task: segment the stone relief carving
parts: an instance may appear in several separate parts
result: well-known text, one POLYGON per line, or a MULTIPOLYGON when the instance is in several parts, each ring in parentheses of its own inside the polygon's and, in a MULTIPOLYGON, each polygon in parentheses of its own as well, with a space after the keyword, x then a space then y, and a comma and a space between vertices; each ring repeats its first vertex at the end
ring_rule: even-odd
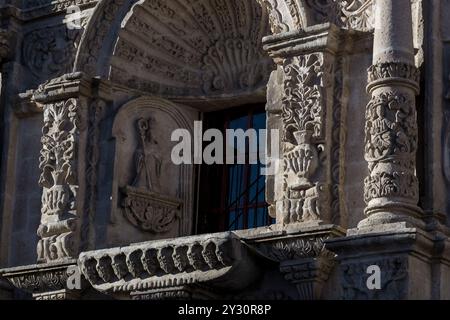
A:
POLYGON ((98 173, 100 157, 100 126, 106 112, 107 106, 107 102, 101 99, 97 98, 91 102, 89 110, 88 119, 87 145, 86 150, 86 166, 85 175, 86 181, 85 204, 83 220, 81 228, 81 237, 80 250, 87 250, 95 241, 95 230, 94 226, 95 220, 96 206, 98 198, 98 173))
POLYGON ((215 0, 200 1, 190 4, 192 18, 181 14, 176 8, 186 0, 148 1, 137 4, 133 7, 133 15, 127 19, 119 34, 119 39, 111 63, 111 80, 140 90, 168 96, 199 96, 252 91, 265 86, 273 63, 263 52, 261 38, 268 33, 267 13, 252 0, 241 0, 230 2, 215 0), (133 38, 131 34, 141 34, 133 38), (167 28, 169 32, 161 32, 167 28))
POLYGON ((143 292, 162 288, 169 289, 175 287, 197 285, 201 284, 214 286, 215 281, 219 286, 244 288, 255 279, 258 273, 253 274, 255 265, 253 260, 237 237, 229 233, 204 236, 199 236, 151 242, 118 249, 105 250, 82 253, 79 259, 79 266, 84 275, 97 290, 114 293, 125 292, 143 292), (235 272, 243 272, 248 276, 240 283, 235 283, 230 286, 226 286, 227 277, 235 272))
POLYGON ((316 23, 325 22, 333 22, 338 26, 350 29, 365 31, 372 30, 374 26, 373 13, 373 0, 324 0, 305 0, 307 6, 311 7, 316 23))
POLYGON ((273 243, 270 245, 257 245, 256 247, 260 252, 263 255, 270 259, 278 262, 308 258, 312 258, 320 256, 324 252, 325 248, 324 241, 329 237, 325 236, 321 236, 317 237, 311 236, 310 237, 306 237, 282 239, 273 243))
POLYGON ((374 199, 388 197, 398 197, 405 198, 409 202, 419 200, 418 180, 415 174, 415 165, 413 160, 417 151, 417 117, 413 97, 407 96, 398 91, 384 91, 374 96, 367 107, 366 120, 366 138, 365 157, 369 164, 370 175, 365 182, 365 199, 367 203, 374 199))
POLYGON ((324 54, 316 53, 286 59, 284 64, 285 80, 284 87, 285 89, 282 108, 284 152, 284 161, 285 197, 280 208, 283 213, 283 223, 317 221, 326 217, 327 203, 330 197, 328 184, 321 182, 317 175, 318 170, 323 164, 325 148, 323 143, 326 114, 325 93, 329 84, 323 75, 331 72, 332 67, 325 60, 324 54))
POLYGON ((35 77, 40 78, 44 76, 48 79, 70 72, 72 69, 78 44, 82 33, 80 29, 69 30, 64 24, 51 27, 47 27, 42 29, 34 30, 25 35, 23 42, 22 55, 23 62, 29 69, 35 77))
POLYGON ((91 8, 95 6, 99 0, 58 0, 54 1, 44 0, 31 0, 29 1, 24 1, 22 7, 20 11, 20 16, 24 19, 34 19, 45 16, 50 14, 59 13, 66 13, 68 8, 74 6, 79 6, 83 11, 91 8))
POLYGON ((120 108, 114 120, 113 133, 116 142, 114 166, 113 195, 114 208, 111 221, 117 228, 117 232, 122 233, 124 228, 135 234, 136 238, 132 241, 140 242, 156 239, 187 235, 191 232, 193 196, 192 192, 193 184, 193 167, 188 165, 174 165, 171 158, 173 148, 178 142, 171 142, 171 135, 175 130, 184 129, 190 132, 198 113, 188 110, 184 110, 178 106, 162 99, 143 97, 131 101, 120 108))
MULTIPOLYGON (((67 263, 59 265, 44 265, 37 269, 33 268, 23 268, 25 267, 11 269, 6 272, 2 273, 2 276, 10 282, 17 288, 26 292, 33 294, 33 298, 37 300, 64 300, 76 295, 76 292, 67 289, 67 283, 70 275, 77 269, 76 265, 76 261, 71 261, 67 263)), ((80 283, 83 289, 85 287, 86 281, 83 278, 80 283)))
POLYGON ((8 57, 10 54, 10 46, 11 34, 8 30, 2 29, 0 29, 0 63, 2 63, 4 59, 8 57))
POLYGON ((345 227, 345 219, 342 218, 347 215, 347 210, 344 199, 345 171, 345 159, 346 161, 345 147, 347 139, 347 128, 346 124, 348 104, 347 100, 348 98, 347 86, 345 78, 347 73, 346 68, 348 64, 347 60, 343 58, 338 58, 336 63, 335 72, 335 79, 333 101, 334 99, 333 110, 332 147, 331 150, 332 166, 331 170, 332 174, 332 182, 331 223, 345 227))
POLYGON ((123 203, 125 215, 130 222, 137 227, 145 231, 156 233, 163 233, 169 231, 174 225, 175 220, 180 217, 180 211, 183 204, 181 200, 161 195, 161 189, 160 184, 163 162, 158 143, 152 136, 152 123, 155 120, 151 118, 147 119, 141 118, 137 120, 136 127, 139 136, 140 144, 138 150, 136 150, 136 176, 131 186, 125 187, 123 191, 125 195, 123 203))
POLYGON ((40 162, 41 175, 39 182, 43 188, 41 216, 41 224, 38 230, 38 234, 40 238, 38 245, 38 262, 45 262, 73 256, 75 249, 73 234, 77 226, 76 205, 78 188, 77 173, 77 150, 79 133, 82 128, 80 119, 79 104, 78 99, 70 99, 44 105, 44 121, 40 162))
POLYGON ((408 271, 408 261, 406 257, 388 257, 378 261, 347 263, 341 265, 342 277, 341 277, 343 292, 343 300, 372 300, 376 299, 385 300, 399 300, 404 299, 406 295, 408 271), (381 290, 369 290, 366 283, 368 277, 367 270, 370 265, 378 265, 382 271, 381 284, 381 290))
POLYGON ((272 33, 279 33, 306 28, 304 27, 326 22, 330 22, 344 28, 362 31, 368 31, 372 30, 374 25, 373 14, 373 0, 283 0, 257 0, 263 5, 268 8, 272 33))

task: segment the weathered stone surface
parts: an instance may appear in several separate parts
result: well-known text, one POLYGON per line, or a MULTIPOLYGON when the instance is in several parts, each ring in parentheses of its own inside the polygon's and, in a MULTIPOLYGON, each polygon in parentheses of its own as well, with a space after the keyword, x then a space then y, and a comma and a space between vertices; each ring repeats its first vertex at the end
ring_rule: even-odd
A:
MULTIPOLYGON (((450 205, 450 30, 448 1, 400 0, 76 0, 2 1, 0 40, 1 95, 0 100, 0 264, 0 298, 11 298, 12 286, 32 294, 34 299, 95 299, 105 293, 116 299, 370 299, 450 299, 450 269, 448 217, 450 205), (202 196, 198 194, 201 167, 173 164, 171 133, 178 128, 193 136, 195 120, 203 119, 208 112, 227 109, 240 110, 253 103, 266 103, 268 129, 279 129, 279 137, 268 137, 268 146, 273 147, 272 139, 280 139, 280 171, 266 179, 266 199, 274 226, 225 233, 197 235, 198 205, 202 196), (382 272, 380 291, 367 289, 368 268, 378 266, 382 272), (87 277, 80 290, 67 289, 68 267, 87 277), (71 14, 74 4, 81 15, 71 14)), ((210 188, 218 187, 217 181, 210 181, 210 188)))

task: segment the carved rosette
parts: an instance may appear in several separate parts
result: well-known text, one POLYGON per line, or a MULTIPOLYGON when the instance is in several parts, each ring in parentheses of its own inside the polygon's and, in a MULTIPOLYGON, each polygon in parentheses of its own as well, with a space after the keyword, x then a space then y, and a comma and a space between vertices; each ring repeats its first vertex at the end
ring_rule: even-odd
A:
POLYGON ((418 91, 419 72, 415 66, 403 63, 390 62, 374 65, 369 70, 369 85, 368 89, 372 96, 366 110, 365 158, 369 165, 369 175, 365 181, 365 200, 368 205, 366 212, 370 215, 389 208, 393 210, 408 211, 412 210, 411 214, 415 215, 419 213, 419 209, 415 208, 419 199, 419 185, 416 173, 416 154, 418 146, 418 139, 417 114, 415 104, 415 95, 418 91))
POLYGON ((283 130, 284 175, 285 197, 278 205, 283 215, 282 223, 288 223, 318 221, 328 219, 330 189, 327 177, 323 169, 325 156, 325 149, 327 102, 331 86, 328 78, 332 73, 332 67, 329 61, 330 57, 324 53, 313 53, 285 59, 284 64, 284 95, 282 108, 283 130))

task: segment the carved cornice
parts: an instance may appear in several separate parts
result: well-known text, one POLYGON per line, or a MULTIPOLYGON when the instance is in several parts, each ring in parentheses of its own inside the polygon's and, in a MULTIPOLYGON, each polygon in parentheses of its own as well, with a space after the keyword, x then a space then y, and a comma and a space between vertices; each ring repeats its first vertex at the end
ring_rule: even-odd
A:
POLYGON ((273 235, 268 236, 261 232, 262 235, 243 240, 261 255, 275 262, 283 262, 302 259, 316 258, 322 256, 329 257, 329 252, 326 251, 324 243, 328 239, 334 239, 342 236, 346 233, 339 228, 333 225, 325 225, 313 227, 307 227, 301 224, 293 224, 281 235, 273 235))
POLYGON ((57 264, 47 264, 13 268, 0 270, 0 274, 17 288, 33 294, 42 294, 59 291, 63 291, 67 289, 67 281, 70 275, 68 269, 76 266, 76 259, 65 263, 57 264))
POLYGON ((92 96, 92 80, 84 74, 80 72, 68 74, 52 79, 41 85, 33 92, 33 100, 39 103, 44 103, 82 96, 92 96))
POLYGON ((79 260, 79 265, 82 272, 96 290, 103 292, 116 293, 144 292, 155 289, 163 290, 181 286, 202 285, 210 287, 225 288, 229 290, 239 290, 245 288, 255 280, 259 273, 254 258, 238 238, 233 233, 221 233, 208 235, 157 241, 133 245, 126 247, 81 253, 79 260), (237 275, 241 281, 236 282, 237 275))
POLYGON ((263 38, 264 49, 268 52, 271 57, 275 58, 292 56, 320 51, 327 51, 334 54, 339 50, 339 40, 343 31, 331 23, 326 23, 324 24, 308 27, 303 30, 298 30, 276 35, 268 36, 263 38))

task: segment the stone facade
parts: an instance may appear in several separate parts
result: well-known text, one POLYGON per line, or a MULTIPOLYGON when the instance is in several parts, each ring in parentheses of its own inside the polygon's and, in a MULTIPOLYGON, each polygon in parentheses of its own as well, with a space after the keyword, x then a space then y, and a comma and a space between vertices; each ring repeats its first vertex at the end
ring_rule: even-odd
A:
POLYGON ((1 0, 0 53, 1 80, 0 115, 0 298, 24 297, 41 300, 114 298, 142 300, 189 299, 450 299, 450 226, 447 221, 450 205, 450 0, 119 0, 1 0), (266 104, 267 129, 280 130, 279 142, 269 135, 267 146, 280 145, 279 171, 266 179, 266 198, 274 225, 208 234, 196 233, 199 190, 198 166, 171 162, 171 133, 180 129, 195 136, 195 123, 209 112, 258 103, 266 104), (374 267, 381 270, 379 288, 370 288, 368 282, 374 267))

